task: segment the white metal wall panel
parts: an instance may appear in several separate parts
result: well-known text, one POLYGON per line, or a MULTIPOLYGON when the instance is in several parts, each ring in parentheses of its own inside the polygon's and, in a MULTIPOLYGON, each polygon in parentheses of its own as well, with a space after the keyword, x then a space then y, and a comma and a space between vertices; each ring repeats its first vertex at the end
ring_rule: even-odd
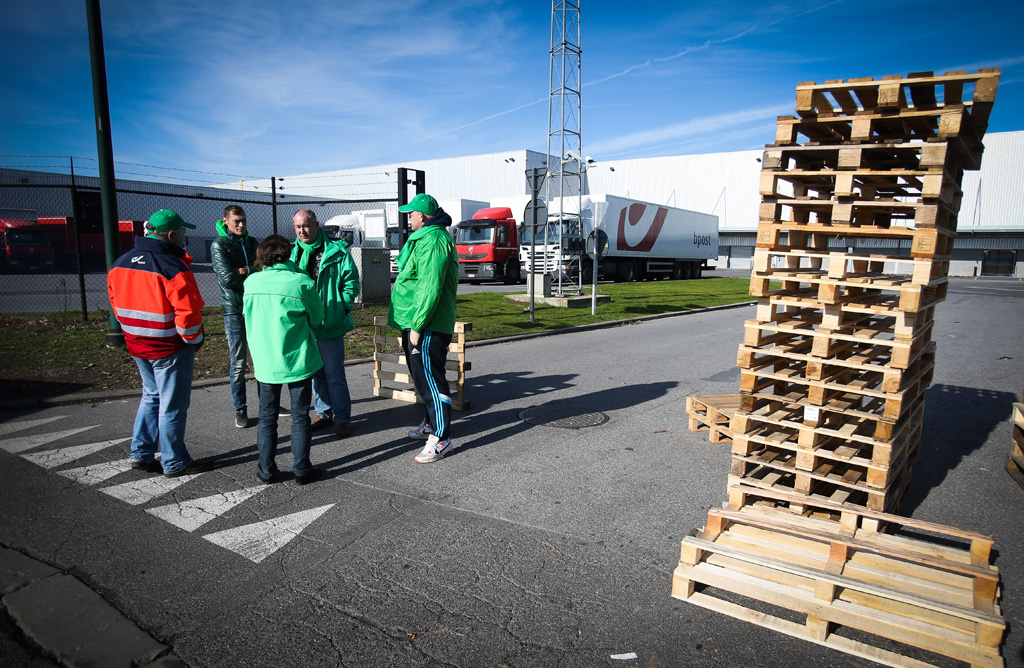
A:
POLYGON ((1024 229, 1024 131, 989 133, 984 138, 985 149, 980 170, 965 172, 962 184, 964 194, 958 221, 958 230, 985 230, 1024 229))

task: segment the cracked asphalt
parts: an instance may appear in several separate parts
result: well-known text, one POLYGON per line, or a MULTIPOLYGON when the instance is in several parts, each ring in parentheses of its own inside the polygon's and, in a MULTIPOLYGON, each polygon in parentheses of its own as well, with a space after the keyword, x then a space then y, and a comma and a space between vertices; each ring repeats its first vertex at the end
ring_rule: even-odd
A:
MULTIPOLYGON (((725 500, 730 449, 687 430, 686 396, 738 392, 737 348, 752 305, 611 328, 470 348, 467 397, 473 410, 455 413, 455 454, 437 464, 419 465, 412 460, 421 445, 404 434, 420 420, 422 408, 372 396, 372 364, 347 367, 354 402, 353 437, 314 436, 313 462, 327 471, 323 481, 299 488, 289 480, 269 487, 191 532, 179 528, 145 510, 253 487, 256 463, 255 428, 235 430, 227 385, 195 389, 186 439, 194 457, 216 457, 219 468, 136 506, 0 449, 0 543, 75 576, 191 667, 366 666, 659 666, 870 666, 875 664, 689 605, 669 595, 681 539, 725 500), (203 538, 209 535, 333 504, 327 511, 259 563, 203 538), (518 416, 535 405, 556 409, 569 416, 603 412, 609 421, 593 427, 566 429, 528 424, 518 416), (634 651, 636 660, 611 658, 634 651)), ((948 298, 936 311, 937 369, 928 397, 923 442, 903 514, 993 535, 1003 582, 1003 613, 1011 627, 1003 651, 1007 666, 1024 667, 1024 546, 1019 523, 1024 493, 1001 468, 1010 446, 1009 407, 1024 386, 1024 288, 1019 281, 952 280, 948 298)), ((137 399, 1 413, 0 424, 56 416, 62 419, 24 431, 28 436, 87 426, 93 429, 40 446, 32 452, 128 436, 137 399)), ((75 461, 78 467, 127 456, 127 442, 75 461)), ((279 467, 288 472, 287 419, 282 419, 279 467)), ((143 476, 128 470, 112 484, 143 476)))

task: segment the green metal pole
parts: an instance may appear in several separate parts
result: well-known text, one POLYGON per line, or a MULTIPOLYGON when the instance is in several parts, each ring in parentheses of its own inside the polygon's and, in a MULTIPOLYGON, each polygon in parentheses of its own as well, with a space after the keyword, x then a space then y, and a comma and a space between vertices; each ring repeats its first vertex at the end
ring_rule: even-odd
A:
MULTIPOLYGON (((105 61, 99 0, 86 0, 92 74, 98 157, 101 187, 101 198, 106 260, 108 271, 118 257, 118 220, 116 186, 114 171, 105 61)), ((124 336, 112 308, 110 315, 111 330, 106 334, 106 346, 111 347, 124 347, 124 336)))

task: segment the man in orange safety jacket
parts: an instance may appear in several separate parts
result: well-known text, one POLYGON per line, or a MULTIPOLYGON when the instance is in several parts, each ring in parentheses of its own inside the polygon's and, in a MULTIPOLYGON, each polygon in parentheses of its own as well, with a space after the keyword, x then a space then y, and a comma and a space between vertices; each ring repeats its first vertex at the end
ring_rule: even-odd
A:
POLYGON ((142 381, 142 395, 134 424, 131 446, 131 468, 172 477, 203 472, 213 468, 213 463, 193 460, 184 443, 187 412, 189 407, 195 355, 204 338, 202 310, 204 303, 190 267, 192 259, 184 249, 187 229, 195 229, 195 225, 186 222, 174 211, 164 209, 153 214, 146 224, 146 236, 136 238, 135 249, 119 257, 108 273, 107 282, 110 303, 123 331, 127 348, 139 369, 142 381), (154 459, 159 446, 160 462, 154 459))

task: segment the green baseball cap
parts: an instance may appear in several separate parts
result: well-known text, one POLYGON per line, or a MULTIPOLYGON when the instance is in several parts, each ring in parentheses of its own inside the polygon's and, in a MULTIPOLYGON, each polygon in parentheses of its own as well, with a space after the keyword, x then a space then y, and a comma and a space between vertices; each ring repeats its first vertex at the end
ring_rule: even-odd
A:
POLYGON ((418 194, 407 204, 398 208, 399 212, 408 213, 414 211, 420 212, 428 216, 434 216, 437 212, 439 207, 435 198, 425 193, 418 194))
POLYGON ((181 228, 196 229, 196 225, 184 221, 180 215, 172 210, 168 209, 163 209, 152 214, 147 222, 149 227, 155 232, 166 232, 181 228))

